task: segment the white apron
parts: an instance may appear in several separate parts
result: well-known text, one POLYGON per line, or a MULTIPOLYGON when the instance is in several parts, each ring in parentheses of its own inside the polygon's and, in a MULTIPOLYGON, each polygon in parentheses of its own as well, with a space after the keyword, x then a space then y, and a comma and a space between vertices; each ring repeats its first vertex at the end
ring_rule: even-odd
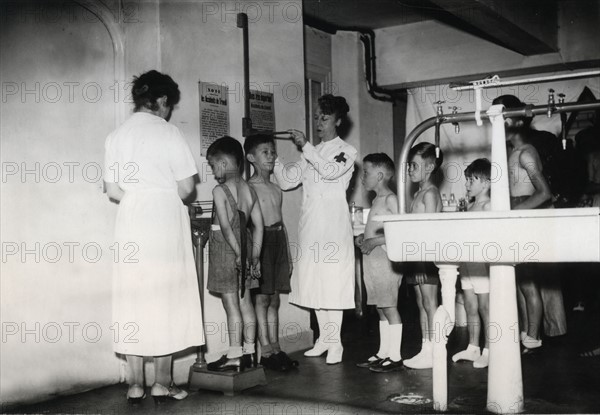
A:
POLYGON ((204 343, 199 290, 192 247, 189 215, 176 191, 159 189, 127 191, 120 204, 115 227, 120 257, 115 265, 113 283, 113 323, 118 325, 120 338, 115 340, 115 351, 119 353, 146 356, 161 356, 204 343))
POLYGON ((308 143, 304 146, 301 160, 284 168, 280 162, 276 163, 274 170, 276 179, 283 190, 291 189, 301 183, 303 187, 303 198, 299 226, 299 247, 291 247, 292 260, 297 259, 292 275, 289 302, 305 307, 316 309, 349 309, 355 307, 354 300, 354 249, 352 227, 346 193, 354 168, 354 163, 357 154, 356 150, 338 137, 330 141, 320 144, 315 147, 308 143))
POLYGON ((146 113, 135 113, 106 139, 105 182, 118 183, 125 193, 119 205, 115 228, 116 251, 119 255, 115 262, 113 274, 113 314, 114 350, 119 353, 146 356, 158 356, 170 354, 189 347, 204 344, 204 339, 199 290, 193 254, 189 215, 177 192, 177 181, 193 176, 197 171, 193 157, 185 140, 177 128, 159 117, 146 113))

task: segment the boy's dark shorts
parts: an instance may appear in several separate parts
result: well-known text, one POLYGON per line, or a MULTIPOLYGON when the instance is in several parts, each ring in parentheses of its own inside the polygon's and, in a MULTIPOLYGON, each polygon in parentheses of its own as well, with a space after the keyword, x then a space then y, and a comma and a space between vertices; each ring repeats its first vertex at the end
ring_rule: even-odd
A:
POLYGON ((270 295, 276 292, 290 292, 290 286, 291 267, 290 263, 287 236, 283 223, 279 222, 270 226, 264 228, 263 242, 261 254, 261 284, 257 291, 260 294, 270 295))
POLYGON ((438 269, 433 262, 416 262, 414 263, 407 264, 407 274, 406 283, 410 285, 417 285, 415 274, 423 274, 426 276, 424 284, 435 285, 440 285, 439 273, 438 269))

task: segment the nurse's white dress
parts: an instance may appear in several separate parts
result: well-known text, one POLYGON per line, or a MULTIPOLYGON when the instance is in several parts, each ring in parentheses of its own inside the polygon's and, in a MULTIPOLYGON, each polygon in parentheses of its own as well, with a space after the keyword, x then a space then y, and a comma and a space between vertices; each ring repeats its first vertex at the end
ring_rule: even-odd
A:
POLYGON ((188 211, 178 195, 176 181, 195 175, 197 169, 188 145, 177 127, 152 114, 138 112, 134 114, 120 127, 108 136, 106 143, 104 180, 108 182, 116 182, 126 192, 120 203, 116 221, 115 234, 119 256, 114 266, 113 279, 113 318, 114 350, 119 353, 146 356, 158 356, 170 354, 188 347, 204 344, 200 298, 193 254, 188 211))
POLYGON ((338 138, 313 146, 310 142, 304 145, 300 161, 283 165, 279 159, 275 163, 274 174, 280 187, 285 191, 303 185, 303 196, 299 228, 299 248, 296 253, 292 248, 292 257, 297 259, 292 275, 289 302, 305 307, 316 309, 345 309, 354 308, 354 254, 353 235, 346 193, 354 168, 357 152, 355 148, 338 138))

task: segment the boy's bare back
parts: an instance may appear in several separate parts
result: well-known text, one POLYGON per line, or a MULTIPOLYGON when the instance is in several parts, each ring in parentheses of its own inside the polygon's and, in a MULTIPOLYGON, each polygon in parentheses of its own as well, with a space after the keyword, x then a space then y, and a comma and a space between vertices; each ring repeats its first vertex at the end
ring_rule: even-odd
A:
POLYGON ((532 144, 524 144, 519 148, 514 150, 510 153, 508 161, 509 173, 509 183, 511 196, 519 196, 530 195, 535 192, 535 188, 533 184, 532 179, 528 170, 530 170, 541 174, 542 168, 542 164, 536 149, 532 144), (530 161, 525 161, 526 165, 523 165, 523 159, 530 161))
MULTIPOLYGON (((243 211, 247 219, 248 219, 257 200, 256 193, 248 183, 240 177, 235 180, 227 181, 223 185, 228 187, 237 203, 238 210, 243 211)), ((224 197, 226 201, 227 198, 223 190, 218 187, 217 186, 213 192, 214 197, 217 198, 224 197)), ((234 214, 229 203, 225 203, 227 210, 227 216, 230 222, 234 214)), ((219 224, 218 215, 215 215, 215 224, 219 224)))

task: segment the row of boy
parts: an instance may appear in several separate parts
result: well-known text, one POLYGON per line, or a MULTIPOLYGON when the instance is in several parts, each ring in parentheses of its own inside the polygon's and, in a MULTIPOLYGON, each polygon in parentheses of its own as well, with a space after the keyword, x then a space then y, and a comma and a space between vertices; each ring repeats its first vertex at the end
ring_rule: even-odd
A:
MULTIPOLYGON (((389 187, 389 181, 394 175, 394 163, 386 154, 372 154, 364 157, 363 174, 363 184, 366 190, 374 191, 375 195, 364 232, 356 238, 355 244, 363 252, 364 280, 368 298, 367 304, 376 305, 379 318, 380 341, 377 353, 357 365, 375 372, 387 372, 399 370, 404 366, 415 369, 431 368, 433 364, 433 317, 438 305, 439 278, 436 267, 430 263, 415 263, 410 271, 406 265, 401 269, 397 268, 400 264, 391 263, 386 255, 382 223, 372 220, 377 215, 398 213, 398 202, 396 196, 389 187), (401 357, 402 323, 397 305, 399 289, 404 272, 406 276, 406 283, 414 287, 419 313, 419 318, 422 336, 422 346, 418 355, 403 361, 401 357)), ((488 319, 489 273, 484 264, 462 264, 461 269, 461 279, 469 325, 470 339, 468 348, 454 355, 453 360, 470 360, 476 368, 488 367, 489 353, 487 342, 482 352, 479 347, 479 312, 486 328, 488 319)), ((430 213, 442 211, 442 199, 438 188, 432 179, 444 159, 441 152, 436 156, 435 146, 429 143, 420 143, 413 147, 409 154, 409 179, 418 186, 408 213, 430 213)), ((488 159, 477 159, 465 169, 467 195, 472 200, 467 209, 473 211, 490 210, 490 181, 491 165, 488 159)))
MULTIPOLYGON (((241 178, 244 154, 238 141, 225 136, 211 145, 206 157, 218 183, 213 191, 214 205, 210 243, 208 290, 220 294, 227 316, 230 345, 228 353, 209 365, 210 370, 242 370, 255 364, 256 326, 261 346, 261 365, 278 370, 287 370, 297 364, 281 351, 278 340, 278 323, 279 293, 290 291, 289 280, 291 269, 286 232, 282 220, 282 190, 270 180, 277 154, 272 136, 256 135, 247 138, 244 144, 245 156, 255 169, 248 183, 241 178), (257 288, 254 307, 248 292, 257 288), (253 226, 247 227, 246 218, 251 219, 253 226)), ((429 263, 418 263, 408 275, 407 283, 414 286, 419 310, 423 338, 421 351, 414 357, 403 362, 401 357, 402 323, 397 305, 402 273, 387 257, 382 224, 373 220, 376 215, 397 213, 398 206, 397 197, 388 185, 394 174, 394 163, 386 154, 369 154, 364 158, 362 182, 366 190, 376 192, 364 233, 357 237, 355 243, 364 255, 364 280, 367 291, 368 304, 376 305, 379 317, 380 346, 378 353, 357 365, 375 372, 387 372, 401 369, 403 365, 416 369, 432 367, 433 315, 436 309, 439 280, 435 266, 429 263)), ((489 355, 487 344, 481 354, 479 350, 478 308, 486 328, 489 285, 488 274, 484 265, 475 264, 461 268, 465 300, 471 331, 469 348, 453 356, 454 360, 473 360, 475 367, 486 367, 489 355)), ((409 179, 419 186, 410 208, 411 213, 440 212, 442 208, 441 194, 431 178, 441 164, 443 155, 436 157, 434 145, 421 142, 410 151, 409 179)), ((468 210, 488 210, 490 198, 490 162, 486 159, 478 159, 466 169, 468 195, 474 200, 468 210)))

